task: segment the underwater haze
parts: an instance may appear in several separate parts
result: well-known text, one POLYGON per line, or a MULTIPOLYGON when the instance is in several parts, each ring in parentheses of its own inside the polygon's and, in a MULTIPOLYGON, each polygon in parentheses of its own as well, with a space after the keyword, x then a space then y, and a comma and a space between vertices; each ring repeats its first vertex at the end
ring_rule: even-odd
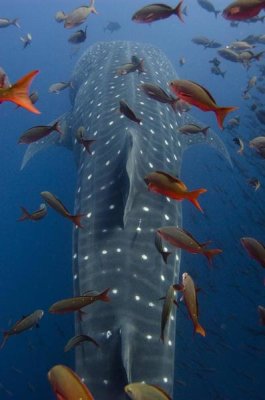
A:
MULTIPOLYGON (((263 137, 265 132, 265 58, 264 9, 259 13, 256 21, 228 21, 221 13, 208 12, 198 1, 184 0, 180 8, 187 8, 182 21, 175 15, 150 23, 138 23, 132 20, 133 14, 150 3, 143 0, 95 0, 96 14, 92 12, 84 22, 69 29, 54 19, 58 10, 68 13, 90 1, 72 0, 1 0, 0 15, 1 56, 0 87, 1 167, 0 171, 2 223, 0 263, 0 327, 3 334, 0 369, 0 399, 43 400, 57 398, 47 378, 48 371, 57 364, 63 364, 76 371, 86 384, 96 400, 130 399, 120 391, 132 379, 158 385, 169 393, 171 400, 264 400, 265 342, 265 254, 264 147, 249 143, 256 137, 263 137), (150 98, 140 90, 140 83, 158 83, 168 95, 177 96, 170 88, 170 80, 191 80, 221 106, 238 107, 226 116, 221 130, 214 112, 204 112, 202 102, 187 110, 174 110, 175 102, 166 104, 150 98), (39 98, 35 106, 42 114, 36 114, 3 99, 6 76, 12 84, 32 70, 40 70, 29 90, 38 92, 39 98), (108 288, 109 301, 90 305, 79 313, 52 314, 47 311, 56 301, 91 292, 101 292, 108 288), (206 333, 205 338, 197 332, 181 283, 186 271, 196 284, 199 307, 198 318, 206 333), (22 206, 32 213, 45 201, 40 192, 52 192, 69 211, 59 213, 47 202, 48 212, 44 219, 33 221, 27 216, 20 222, 22 206), (20 136, 32 127, 50 125, 58 120, 63 133, 54 132, 33 144, 18 143, 20 136), (178 196, 169 190, 146 188, 146 175, 158 170, 178 188, 178 196), (163 235, 163 226, 180 227, 200 248, 195 251, 187 241, 184 247, 163 235), (44 310, 44 317, 19 334, 7 334, 16 322, 38 309, 44 310), (171 315, 165 323, 165 331, 160 332, 163 302, 169 286, 175 283, 182 290, 175 291, 176 307, 171 299, 171 315), (140 309, 136 324, 132 325, 138 309, 130 308, 130 288, 142 290, 150 307, 145 315, 140 309), (100 368, 99 359, 113 363, 113 380, 109 394, 102 395, 94 376, 107 387, 108 382, 100 368), (100 344, 98 349, 90 343, 84 343, 65 353, 64 348, 69 339, 79 333, 90 335, 100 344), (143 329, 144 334, 147 324, 154 331, 147 338, 152 344, 151 350, 129 333, 143 329), (121 251, 126 272, 122 279, 109 269, 121 251), (210 128, 204 133, 181 133, 180 128, 190 123, 210 128), (199 207, 188 200, 186 188, 191 191, 201 188, 207 189, 198 197, 199 207), (83 138, 79 142, 75 135, 80 126, 85 126, 85 137, 94 141, 87 152, 83 138), (132 317, 129 325, 119 325, 121 303, 132 317), (70 36, 86 27, 86 39, 79 43, 68 42, 70 36), (221 56, 220 49, 229 49, 236 53, 237 63, 221 56), (255 238, 259 251, 247 248, 241 238, 255 238), (57 93, 51 93, 51 85, 63 82, 69 83, 57 93), (101 322, 115 321, 106 334, 101 333, 101 322), (223 250, 208 262, 207 248, 223 250), (81 227, 72 223, 71 214, 82 214, 81 227), (121 335, 115 347, 109 338, 116 330, 121 335), (120 92, 130 108, 120 112, 120 92), (33 40, 25 47, 21 38, 29 33, 33 40), (167 359, 171 364, 172 377, 161 373, 167 368, 167 359), (5 19, 16 19, 19 25, 5 26, 5 19), (94 107, 101 111, 90 126, 94 107), (147 372, 146 366, 155 352, 157 357, 147 372), (107 153, 105 139, 115 142, 107 153), (163 251, 171 252, 165 264, 162 258, 163 251), (131 55, 143 61, 141 65, 132 62, 131 55), (162 249, 158 249, 155 237, 163 241, 162 249), (123 135, 128 134, 128 143, 122 144, 123 135), (232 43, 240 41, 242 47, 236 49, 232 43), (125 152, 119 160, 119 145, 125 152), (91 186, 85 186, 89 178, 93 174, 91 186), (108 355, 108 343, 115 349, 108 355), (215 57, 220 63, 213 69, 215 57), (133 112, 143 121, 139 124, 133 112), (106 229, 113 233, 104 237, 106 229), (248 44, 247 54, 241 54, 248 44), (93 193, 93 203, 88 202, 93 193)), ((222 11, 230 2, 223 0, 211 1, 215 10, 222 11)), ((175 8, 178 1, 168 0, 165 4, 175 8)))

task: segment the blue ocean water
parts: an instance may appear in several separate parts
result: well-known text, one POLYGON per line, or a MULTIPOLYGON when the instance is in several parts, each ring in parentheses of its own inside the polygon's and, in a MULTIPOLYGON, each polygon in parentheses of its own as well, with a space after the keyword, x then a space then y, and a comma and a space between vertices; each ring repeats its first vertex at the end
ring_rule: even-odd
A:
MULTIPOLYGON (((253 24, 240 23, 237 28, 232 28, 227 20, 207 12, 195 2, 183 0, 188 7, 188 15, 183 24, 175 17, 149 25, 134 24, 130 17, 139 8, 146 5, 146 1, 96 0, 97 15, 88 16, 87 39, 77 54, 72 54, 73 47, 66 41, 73 30, 66 30, 53 19, 58 10, 69 11, 83 3, 78 1, 40 0, 1 0, 1 17, 19 18, 21 29, 12 26, 1 30, 1 65, 13 82, 32 69, 39 69, 40 73, 31 86, 41 94, 37 107, 42 111, 39 116, 5 103, 1 105, 1 161, 0 180, 2 189, 1 202, 2 218, 0 288, 1 315, 0 326, 3 331, 18 319, 39 307, 46 311, 55 300, 72 295, 72 224, 49 209, 47 218, 38 223, 17 223, 21 204, 33 211, 41 202, 39 192, 46 190, 53 192, 72 210, 74 201, 76 171, 72 153, 63 148, 55 147, 37 155, 21 172, 20 167, 26 146, 17 144, 18 137, 31 126, 48 124, 69 109, 70 103, 67 90, 58 95, 47 93, 51 83, 69 80, 77 59, 88 46, 100 40, 132 40, 149 42, 161 48, 176 67, 176 71, 181 78, 193 80, 207 87, 220 105, 236 105, 240 109, 232 114, 240 116, 240 125, 237 131, 219 130, 213 113, 206 113, 193 109, 192 114, 204 124, 209 124, 222 138, 231 156, 233 167, 209 147, 201 145, 189 149, 184 156, 181 177, 188 187, 205 187, 209 191, 199 199, 205 212, 202 216, 189 204, 183 202, 183 226, 201 241, 212 240, 213 246, 223 249, 223 254, 214 259, 214 267, 210 269, 203 257, 182 253, 182 272, 187 267, 199 287, 200 319, 208 334, 205 339, 194 335, 185 308, 181 307, 177 317, 176 354, 176 399, 264 399, 263 378, 265 369, 264 356, 264 328, 260 325, 257 310, 259 304, 264 305, 264 271, 255 261, 249 258, 240 243, 241 236, 252 236, 264 242, 264 161, 246 146, 249 139, 263 134, 264 130, 248 107, 251 101, 243 100, 242 93, 250 77, 260 74, 257 65, 263 65, 264 60, 252 63, 249 71, 241 65, 222 60, 222 69, 227 70, 225 78, 211 74, 209 60, 216 56, 216 49, 205 49, 192 43, 191 39, 196 36, 207 36, 225 45, 251 34, 262 34, 265 26, 260 22, 253 24), (232 139, 239 135, 246 143, 243 157, 237 153, 237 148, 232 139), (112 34, 103 30, 109 20, 119 22, 122 28, 112 34), (24 50, 19 37, 29 32, 33 35, 32 44, 24 50), (256 193, 247 183, 247 178, 258 177, 262 186, 256 193), (180 68, 179 57, 185 57, 187 63, 180 68)), ((46 314, 40 324, 40 328, 10 338, 0 354, 0 399, 45 399, 53 397, 47 378, 47 372, 54 364, 61 363, 74 367, 74 353, 63 353, 64 344, 74 333, 73 316, 67 315, 58 317, 46 314)), ((215 1, 215 7, 222 10, 228 3, 224 1, 215 1)), ((263 102, 263 95, 253 89, 253 93, 263 102)), ((254 51, 264 50, 259 44, 254 51)), ((173 6, 176 2, 168 1, 173 6)))

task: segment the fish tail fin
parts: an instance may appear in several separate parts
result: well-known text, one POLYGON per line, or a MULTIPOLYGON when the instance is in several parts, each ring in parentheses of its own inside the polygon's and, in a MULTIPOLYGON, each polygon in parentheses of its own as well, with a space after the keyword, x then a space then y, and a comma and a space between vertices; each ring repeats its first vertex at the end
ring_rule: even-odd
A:
POLYGON ((189 192, 189 195, 188 200, 198 209, 202 212, 204 212, 203 211, 197 199, 200 194, 207 192, 207 189, 202 189, 204 188, 200 189, 189 192))
POLYGON ((30 72, 17 81, 17 82, 8 89, 7 88, 7 93, 6 100, 8 100, 26 109, 31 112, 38 114, 40 114, 40 112, 32 103, 28 94, 28 91, 30 86, 33 79, 39 72, 38 70, 35 70, 30 72))
POLYGON ((181 21, 182 22, 184 22, 183 17, 183 15, 181 9, 182 4, 183 0, 180 0, 177 6, 175 7, 174 12, 178 17, 181 21))
POLYGON ((98 13, 94 6, 92 6, 90 7, 91 13, 93 13, 97 15, 98 15, 98 13))
POLYGON ((105 290, 101 293, 100 293, 98 298, 102 301, 107 302, 109 302, 111 300, 109 296, 108 295, 108 291, 111 289, 109 288, 108 288, 105 290))
POLYGON ((27 209, 21 206, 20 208, 21 208, 22 213, 21 217, 16 221, 20 222, 23 221, 27 219, 30 219, 30 213, 26 210, 27 209))
POLYGON ((165 263, 166 264, 167 264, 167 260, 168 256, 172 254, 173 253, 164 251, 162 252, 161 253, 162 257, 165 263))
POLYGON ((223 123, 224 119, 228 113, 229 113, 238 109, 238 107, 218 107, 213 111, 216 113, 216 117, 218 122, 218 126, 222 129, 223 129, 223 123))
POLYGON ((259 61, 262 56, 263 56, 264 52, 265 51, 262 51, 260 52, 254 56, 255 59, 259 61))
POLYGON ((5 345, 8 338, 9 337, 8 332, 4 332, 3 335, 3 339, 0 345, 0 350, 2 350, 5 345))
POLYGON ((216 19, 218 15, 221 11, 219 10, 216 10, 214 11, 215 17, 216 19))
POLYGON ((201 132, 206 136, 208 132, 208 130, 210 127, 211 126, 206 126, 208 127, 203 128, 201 132))
POLYGON ((195 327, 195 332, 198 333, 204 337, 206 336, 206 332, 204 328, 198 323, 197 323, 195 327))
POLYGON ((80 228, 84 228, 83 224, 82 226, 81 223, 81 218, 86 214, 78 214, 76 215, 70 215, 69 218, 74 224, 80 228))
POLYGON ((18 22, 19 19, 18 18, 14 18, 16 19, 12 20, 12 25, 14 25, 18 28, 20 28, 20 26, 18 22))
POLYGON ((56 130, 59 134, 63 134, 63 133, 60 127, 60 121, 56 121, 52 127, 55 132, 56 130))
POLYGON ((212 264, 212 259, 214 256, 219 254, 223 252, 222 251, 221 249, 205 249, 203 252, 203 253, 207 258, 210 264, 211 266, 212 264))

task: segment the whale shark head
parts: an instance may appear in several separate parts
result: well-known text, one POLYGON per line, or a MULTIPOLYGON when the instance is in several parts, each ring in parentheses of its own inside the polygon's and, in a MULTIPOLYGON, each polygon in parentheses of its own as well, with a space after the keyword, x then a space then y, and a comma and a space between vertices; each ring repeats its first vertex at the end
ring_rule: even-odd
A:
POLYGON ((96 43, 83 54, 73 71, 71 97, 72 109, 59 120, 65 133, 63 138, 53 133, 43 141, 29 146, 24 158, 23 165, 41 149, 53 144, 62 144, 73 150, 77 166, 77 187, 75 199, 76 212, 85 214, 83 221, 84 229, 73 228, 73 266, 74 294, 79 295, 91 290, 101 291, 110 287, 110 303, 96 302, 87 308, 81 318, 75 320, 76 333, 91 335, 100 345, 100 349, 94 348, 89 344, 84 344, 76 349, 76 371, 85 381, 95 398, 113 400, 125 399, 124 386, 129 382, 143 382, 159 385, 173 396, 175 333, 176 318, 173 310, 167 325, 164 343, 160 339, 162 303, 159 298, 165 296, 170 285, 178 280, 180 264, 180 252, 176 251, 169 256, 166 265, 154 244, 156 228, 165 225, 181 226, 182 218, 180 202, 149 192, 143 178, 152 171, 161 170, 179 177, 183 152, 193 144, 206 143, 219 151, 228 159, 228 154, 221 140, 211 131, 206 135, 200 134, 187 136, 178 132, 178 126, 195 120, 189 115, 176 113, 169 104, 164 104, 148 97, 139 86, 144 83, 152 83, 168 91, 168 82, 177 78, 174 68, 163 52, 150 44, 118 41, 96 43), (143 61, 144 72, 136 71, 122 75, 116 73, 121 66, 131 62, 132 55, 143 61), (119 100, 125 100, 142 122, 138 124, 119 113, 119 100), (82 125, 87 139, 95 140, 90 154, 76 137, 76 132, 82 125))

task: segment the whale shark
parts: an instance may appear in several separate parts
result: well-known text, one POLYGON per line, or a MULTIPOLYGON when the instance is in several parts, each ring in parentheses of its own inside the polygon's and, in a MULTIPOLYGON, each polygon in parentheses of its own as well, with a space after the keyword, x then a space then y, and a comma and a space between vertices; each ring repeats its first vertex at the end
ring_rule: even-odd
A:
POLYGON ((149 192, 143 178, 152 171, 160 170, 179 176, 181 172, 181 163, 185 150, 196 144, 208 144, 229 160, 229 155, 221 139, 211 129, 207 134, 185 135, 178 132, 178 127, 185 123, 196 122, 190 113, 178 113, 168 104, 161 103, 147 96, 139 86, 144 83, 152 83, 168 91, 168 82, 177 78, 177 73, 167 56, 158 48, 150 44, 124 41, 96 42, 87 49, 77 62, 71 78, 72 86, 70 91, 71 109, 59 118, 63 136, 53 133, 46 138, 29 146, 24 156, 22 169, 37 152, 54 144, 67 147, 73 152, 77 168, 77 182, 75 198, 75 212, 84 214, 82 221, 83 228, 73 227, 73 286, 75 295, 83 294, 91 290, 99 292, 109 288, 110 303, 96 302, 87 308, 81 317, 75 317, 75 333, 91 335, 100 345, 99 350, 88 345, 77 346, 75 356, 76 372, 85 382, 96 399, 125 400, 124 386, 132 381, 158 385, 173 397, 174 393, 175 348, 178 344, 175 337, 176 318, 175 311, 170 315, 163 343, 160 338, 161 317, 163 302, 159 299, 166 295, 169 286, 178 281, 181 257, 180 251, 174 250, 165 263, 154 245, 156 228, 166 225, 182 226, 182 211, 180 202, 149 192), (117 73, 120 67, 130 62, 134 56, 143 61, 143 70, 124 74, 117 73), (142 122, 137 124, 118 111, 120 100, 125 100, 142 122), (76 133, 80 127, 84 127, 85 137, 95 141, 88 152, 76 138, 76 133))

